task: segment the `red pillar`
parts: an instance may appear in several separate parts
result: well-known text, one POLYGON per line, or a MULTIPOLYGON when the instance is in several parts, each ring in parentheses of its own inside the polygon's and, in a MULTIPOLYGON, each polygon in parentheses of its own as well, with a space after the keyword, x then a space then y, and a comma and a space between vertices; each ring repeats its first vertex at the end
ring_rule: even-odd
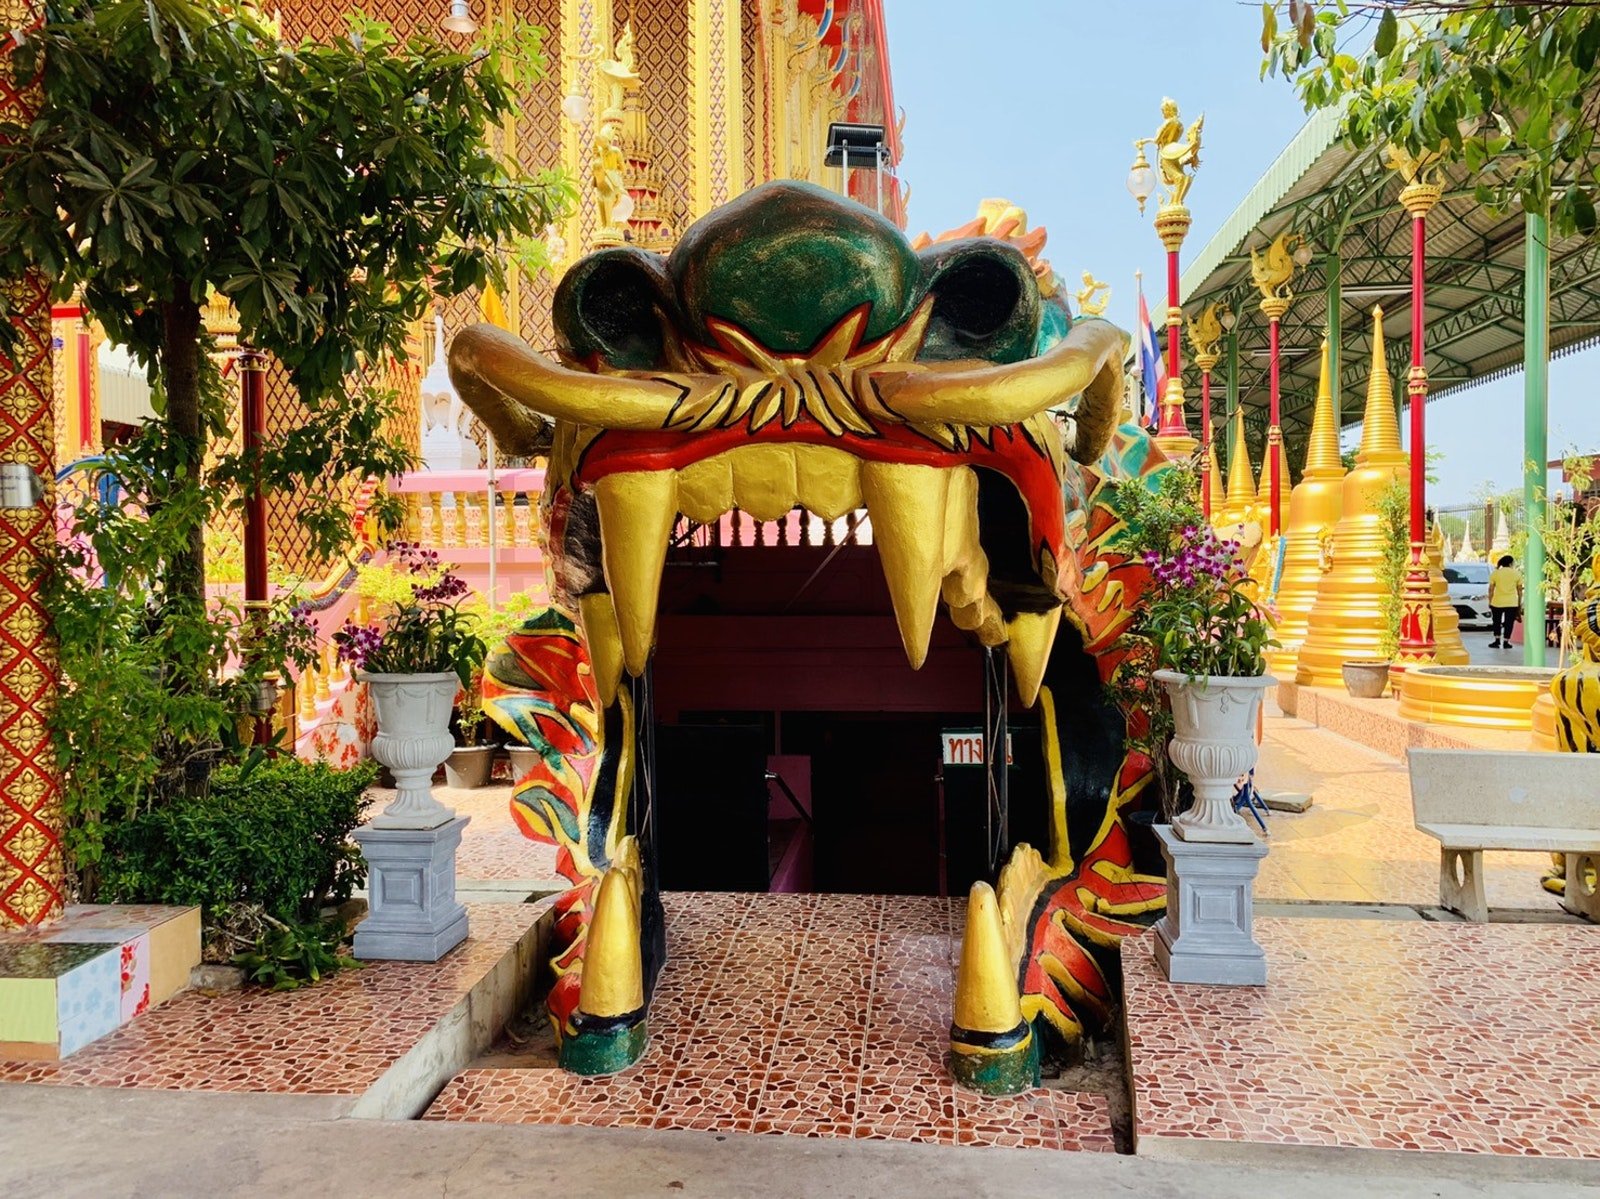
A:
MULTIPOLYGON (((242 452, 252 471, 252 481, 244 501, 243 554, 244 560, 244 608, 250 634, 247 644, 264 625, 269 604, 268 555, 268 525, 264 493, 259 482, 260 457, 266 433, 264 389, 266 366, 265 356, 253 349, 242 346, 237 360, 241 384, 241 418, 242 452)), ((254 729, 254 742, 259 745, 270 745, 273 732, 272 713, 269 706, 265 711, 257 710, 254 729)))
POLYGON ((1201 414, 1200 487, 1203 513, 1209 521, 1212 516, 1210 477, 1210 456, 1212 448, 1212 427, 1210 385, 1211 374, 1209 364, 1201 362, 1201 414))
POLYGON ((1426 490, 1426 401, 1429 385, 1424 359, 1426 215, 1442 196, 1438 184, 1423 183, 1415 175, 1402 191, 1400 199, 1413 220, 1412 257, 1412 352, 1407 388, 1410 420, 1409 545, 1407 572, 1402 587, 1399 639, 1396 668, 1436 661, 1437 648, 1434 632, 1432 582, 1427 563, 1426 490))
POLYGON ((1180 348, 1182 313, 1179 296, 1179 249, 1191 223, 1189 211, 1180 204, 1164 204, 1157 212, 1155 221, 1157 232, 1167 253, 1167 378, 1159 406, 1159 418, 1155 442, 1169 458, 1186 458, 1195 450, 1196 442, 1189 432, 1186 423, 1180 348))
POLYGON ((1270 485, 1270 534, 1277 537, 1281 532, 1281 494, 1282 488, 1281 469, 1282 457, 1281 448, 1280 319, 1275 315, 1270 322, 1270 390, 1269 427, 1266 451, 1269 457, 1268 466, 1270 485))
POLYGON ((1281 347, 1280 340, 1281 320, 1290 306, 1293 297, 1273 294, 1264 296, 1259 306, 1269 323, 1269 426, 1265 450, 1269 483, 1269 535, 1276 537, 1281 534, 1282 480, 1281 380, 1281 347))

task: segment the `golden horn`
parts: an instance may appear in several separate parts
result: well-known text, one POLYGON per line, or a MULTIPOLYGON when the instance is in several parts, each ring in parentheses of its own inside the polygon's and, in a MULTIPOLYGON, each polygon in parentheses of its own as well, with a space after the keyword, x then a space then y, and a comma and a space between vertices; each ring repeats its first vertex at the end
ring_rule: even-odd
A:
POLYGON ((660 430, 684 400, 733 386, 731 380, 716 376, 681 375, 646 378, 633 375, 598 374, 570 369, 543 356, 514 335, 490 324, 477 324, 459 332, 452 341, 449 357, 449 376, 464 401, 495 434, 500 444, 515 454, 542 431, 543 418, 611 429, 660 430))
POLYGON ((1074 418, 1075 433, 1068 438, 1068 450, 1079 463, 1095 462, 1104 452, 1117 423, 1124 388, 1121 367, 1123 335, 1108 322, 1089 320, 1078 322, 1061 342, 1040 357, 1004 364, 967 360, 930 365, 884 366, 866 372, 881 404, 900 419, 913 424, 944 423, 981 426, 1012 425, 1081 394, 1074 418))

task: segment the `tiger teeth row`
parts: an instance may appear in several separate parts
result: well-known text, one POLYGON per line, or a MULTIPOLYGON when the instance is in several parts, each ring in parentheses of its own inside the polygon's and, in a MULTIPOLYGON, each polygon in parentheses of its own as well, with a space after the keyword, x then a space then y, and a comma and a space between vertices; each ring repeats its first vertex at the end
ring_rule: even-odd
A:
POLYGON ((991 647, 1006 644, 1020 695, 1031 705, 1043 676, 1061 613, 1019 614, 1007 621, 988 591, 988 562, 978 539, 977 478, 971 468, 869 462, 827 446, 754 445, 739 447, 678 470, 623 472, 602 477, 595 485, 607 593, 584 596, 580 609, 601 699, 610 704, 623 671, 642 675, 654 644, 659 591, 672 527, 678 514, 708 524, 736 508, 763 522, 779 519, 798 506, 827 521, 866 507, 908 660, 915 670, 925 662, 941 595, 955 624, 991 647))

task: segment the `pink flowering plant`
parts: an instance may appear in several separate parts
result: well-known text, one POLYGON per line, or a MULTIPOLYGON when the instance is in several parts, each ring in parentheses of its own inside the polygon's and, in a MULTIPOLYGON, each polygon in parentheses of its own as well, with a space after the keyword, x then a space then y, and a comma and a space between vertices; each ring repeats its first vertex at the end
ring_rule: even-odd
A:
POLYGON ((482 668, 487 646, 477 630, 478 617, 462 608, 470 586, 447 565, 441 564, 437 553, 414 543, 396 542, 389 547, 400 568, 417 579, 408 597, 391 601, 388 614, 375 623, 364 625, 348 622, 332 637, 340 658, 353 668, 371 674, 416 674, 453 672, 470 691, 475 674, 482 668))
POLYGON ((1266 673, 1265 650, 1278 644, 1272 637, 1272 622, 1247 591, 1248 578, 1237 542, 1220 540, 1208 524, 1182 525, 1172 546, 1147 549, 1140 557, 1152 574, 1152 589, 1138 620, 1139 634, 1148 639, 1155 649, 1156 667, 1181 673, 1192 679, 1216 676, 1255 677, 1266 673))
POLYGON ((1247 576, 1237 543, 1216 537, 1199 504, 1198 473, 1191 464, 1176 463, 1152 478, 1121 481, 1112 488, 1110 502, 1121 523, 1114 546, 1119 554, 1148 568, 1150 579, 1118 644, 1125 654, 1108 684, 1108 694, 1125 714, 1127 745, 1150 759, 1162 814, 1169 820, 1182 808, 1184 781, 1171 764, 1166 750, 1175 730, 1167 694, 1153 677, 1156 670, 1175 670, 1195 679, 1215 675, 1258 676, 1265 672, 1264 650, 1272 646, 1270 616, 1249 599, 1247 576))
POLYGON ((1250 581, 1238 542, 1219 538, 1206 519, 1198 499, 1199 477, 1192 464, 1174 464, 1151 480, 1129 480, 1115 486, 1110 502, 1124 525, 1117 535, 1116 550, 1149 569, 1150 581, 1124 637, 1149 670, 1173 670, 1194 679, 1211 676, 1255 677, 1265 673, 1265 650, 1278 644, 1272 639, 1273 621, 1251 596, 1250 581))

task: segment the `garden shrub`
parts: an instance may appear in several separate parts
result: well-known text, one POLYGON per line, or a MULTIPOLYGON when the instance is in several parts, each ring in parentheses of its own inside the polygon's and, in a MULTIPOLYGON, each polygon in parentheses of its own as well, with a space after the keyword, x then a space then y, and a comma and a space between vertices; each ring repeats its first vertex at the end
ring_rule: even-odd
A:
POLYGON ((107 828, 101 890, 102 901, 200 905, 208 925, 242 904, 258 909, 274 920, 292 924, 314 919, 325 905, 343 903, 365 879, 365 866, 349 835, 362 819, 364 792, 376 778, 377 766, 368 762, 346 771, 286 758, 249 769, 226 765, 214 771, 207 794, 182 797, 107 828))

